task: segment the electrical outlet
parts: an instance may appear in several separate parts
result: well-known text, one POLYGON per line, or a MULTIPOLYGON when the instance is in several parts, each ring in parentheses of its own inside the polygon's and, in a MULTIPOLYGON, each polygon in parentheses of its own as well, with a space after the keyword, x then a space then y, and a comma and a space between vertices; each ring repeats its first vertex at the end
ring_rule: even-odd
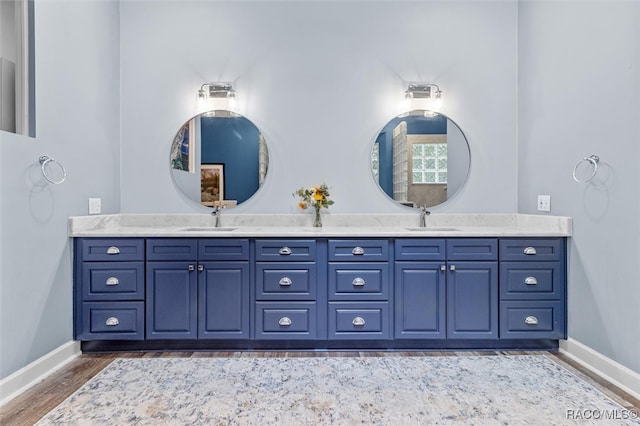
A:
POLYGON ((88 213, 91 214, 100 214, 101 212, 101 198, 89 198, 88 203, 88 213))
POLYGON ((538 195, 537 211, 542 211, 549 212, 551 211, 550 202, 550 195, 538 195))

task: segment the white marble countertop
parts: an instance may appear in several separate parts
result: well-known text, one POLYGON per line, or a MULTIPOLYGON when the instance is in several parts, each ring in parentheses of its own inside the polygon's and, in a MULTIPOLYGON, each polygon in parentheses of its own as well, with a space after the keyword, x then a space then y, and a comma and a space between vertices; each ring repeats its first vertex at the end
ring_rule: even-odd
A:
POLYGON ((570 217, 542 215, 507 214, 433 214, 427 217, 427 228, 419 228, 418 214, 323 214, 323 228, 311 227, 311 214, 236 214, 222 212, 219 229, 214 227, 214 218, 207 214, 124 214, 79 216, 69 218, 69 236, 74 237, 278 237, 476 237, 562 237, 571 236, 572 222, 570 217))

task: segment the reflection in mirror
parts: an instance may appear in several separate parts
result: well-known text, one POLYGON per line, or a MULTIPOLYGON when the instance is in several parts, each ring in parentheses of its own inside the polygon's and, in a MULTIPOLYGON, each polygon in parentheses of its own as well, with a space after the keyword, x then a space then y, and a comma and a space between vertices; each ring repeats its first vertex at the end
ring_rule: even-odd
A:
POLYGON ((382 190, 392 199, 410 207, 422 206, 431 207, 443 203, 453 196, 465 183, 469 172, 470 162, 470 153, 468 143, 461 129, 445 115, 425 110, 415 110, 396 117, 384 126, 374 144, 371 156, 371 164, 374 177, 382 190))
POLYGON ((170 164, 174 181, 179 189, 191 200, 208 207, 232 207, 249 199, 263 184, 268 168, 268 151, 262 132, 249 120, 240 114, 224 110, 213 110, 196 116, 187 121, 176 133, 171 147, 170 164))

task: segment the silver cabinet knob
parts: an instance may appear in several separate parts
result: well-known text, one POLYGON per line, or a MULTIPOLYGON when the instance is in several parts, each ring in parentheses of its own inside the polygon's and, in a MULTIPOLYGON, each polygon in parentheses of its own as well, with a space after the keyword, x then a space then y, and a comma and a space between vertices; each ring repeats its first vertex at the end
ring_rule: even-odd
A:
POLYGON ((279 285, 282 286, 291 286, 292 282, 292 280, 288 277, 284 277, 279 280, 279 285))
POLYGON ((444 264, 440 266, 440 270, 442 271, 446 271, 446 264, 445 266, 444 264))
POLYGON ((530 325, 537 325, 538 323, 538 319, 534 316, 529 316, 524 320, 525 324, 530 325))
POLYGON ((529 246, 529 247, 524 248, 523 253, 526 255, 535 255, 537 254, 537 250, 533 247, 529 246))
POLYGON ((364 326, 366 322, 363 317, 355 317, 352 322, 353 325, 356 326, 364 326))
POLYGON ((352 281, 352 285, 356 287, 361 287, 365 285, 365 280, 359 276, 352 281))
POLYGON ((454 265, 450 265, 450 269, 451 271, 455 271, 456 270, 456 266, 454 265))
POLYGON ((279 254, 282 255, 290 255, 292 254, 292 250, 288 247, 287 248, 286 246, 279 249, 279 254))
POLYGON ((290 318, 286 317, 282 317, 278 322, 279 325, 282 326, 289 326, 292 324, 292 320, 290 318))
POLYGON ((198 265, 197 269, 199 270, 197 271, 202 271, 204 270, 204 266, 202 265, 198 265))
POLYGON ((352 249, 352 254, 355 255, 364 255, 365 251, 364 248, 360 247, 361 246, 357 246, 352 249))
POLYGON ((528 276, 530 277, 525 278, 524 283, 527 285, 537 285, 538 283, 537 279, 534 277, 532 276, 528 276))
POLYGON ((114 317, 109 317, 105 322, 106 326, 115 326, 119 325, 119 321, 118 318, 114 317))
POLYGON ((116 255, 120 253, 120 251, 118 247, 114 246, 110 246, 107 250, 107 254, 110 255, 116 255))
POLYGON ((195 266, 193 265, 189 265, 188 268, 189 271, 191 271, 195 270, 195 266))
POLYGON ((114 286, 119 284, 119 279, 116 277, 110 277, 106 280, 105 284, 108 286, 114 286))

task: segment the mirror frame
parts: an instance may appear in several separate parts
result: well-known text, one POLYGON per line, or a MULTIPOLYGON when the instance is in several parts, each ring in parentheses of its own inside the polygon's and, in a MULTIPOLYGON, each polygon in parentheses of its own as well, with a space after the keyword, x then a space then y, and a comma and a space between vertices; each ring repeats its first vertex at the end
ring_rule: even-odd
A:
MULTIPOLYGON (((262 188, 269 173, 269 148, 263 133, 261 129, 247 117, 235 111, 219 109, 215 109, 198 113, 185 121, 175 133, 169 147, 169 167, 172 181, 177 191, 188 200, 204 208, 211 209, 217 206, 222 207, 232 207, 248 202, 262 188), (202 126, 197 129, 195 123, 202 123, 198 118, 216 117, 229 118, 243 119, 254 128, 258 136, 256 157, 257 157, 256 170, 258 180, 256 189, 250 194, 237 203, 225 198, 226 175, 228 170, 225 163, 201 163, 202 150, 200 141, 202 126), (215 185, 221 185, 211 193, 214 200, 208 205, 203 201, 202 180, 202 167, 206 164, 214 178, 215 185), (222 198, 219 202, 214 197, 217 192, 222 198), (186 169, 175 167, 178 163, 187 167, 186 169), (186 154, 182 157, 181 150, 185 147, 186 154)), ((242 135, 234 129, 234 136, 238 136, 238 141, 242 141, 242 135)), ((250 147, 248 152, 253 156, 254 148, 250 147)), ((240 163, 241 170, 245 170, 245 165, 240 163)), ((243 154, 243 159, 247 156, 243 154)), ((239 174, 236 169, 235 174, 239 174)))
MULTIPOLYGON (((471 148, 467 136, 458 123, 445 114, 439 112, 422 109, 414 109, 412 110, 403 112, 393 117, 384 124, 375 135, 369 151, 369 165, 371 172, 371 176, 381 193, 396 204, 402 207, 414 209, 422 206, 420 204, 411 202, 414 205, 408 205, 400 201, 396 200, 385 191, 379 181, 379 175, 375 176, 375 171, 372 163, 374 150, 380 136, 383 132, 393 121, 412 115, 419 115, 415 113, 418 112, 422 115, 432 114, 442 116, 447 122, 448 126, 450 122, 455 125, 466 145, 466 162, 467 166, 466 173, 459 180, 459 184, 454 192, 441 202, 427 207, 428 208, 441 206, 445 204, 450 200, 456 197, 467 184, 470 176, 472 163, 471 152, 471 148)), ((409 157, 407 157, 407 173, 409 173, 409 157)))

